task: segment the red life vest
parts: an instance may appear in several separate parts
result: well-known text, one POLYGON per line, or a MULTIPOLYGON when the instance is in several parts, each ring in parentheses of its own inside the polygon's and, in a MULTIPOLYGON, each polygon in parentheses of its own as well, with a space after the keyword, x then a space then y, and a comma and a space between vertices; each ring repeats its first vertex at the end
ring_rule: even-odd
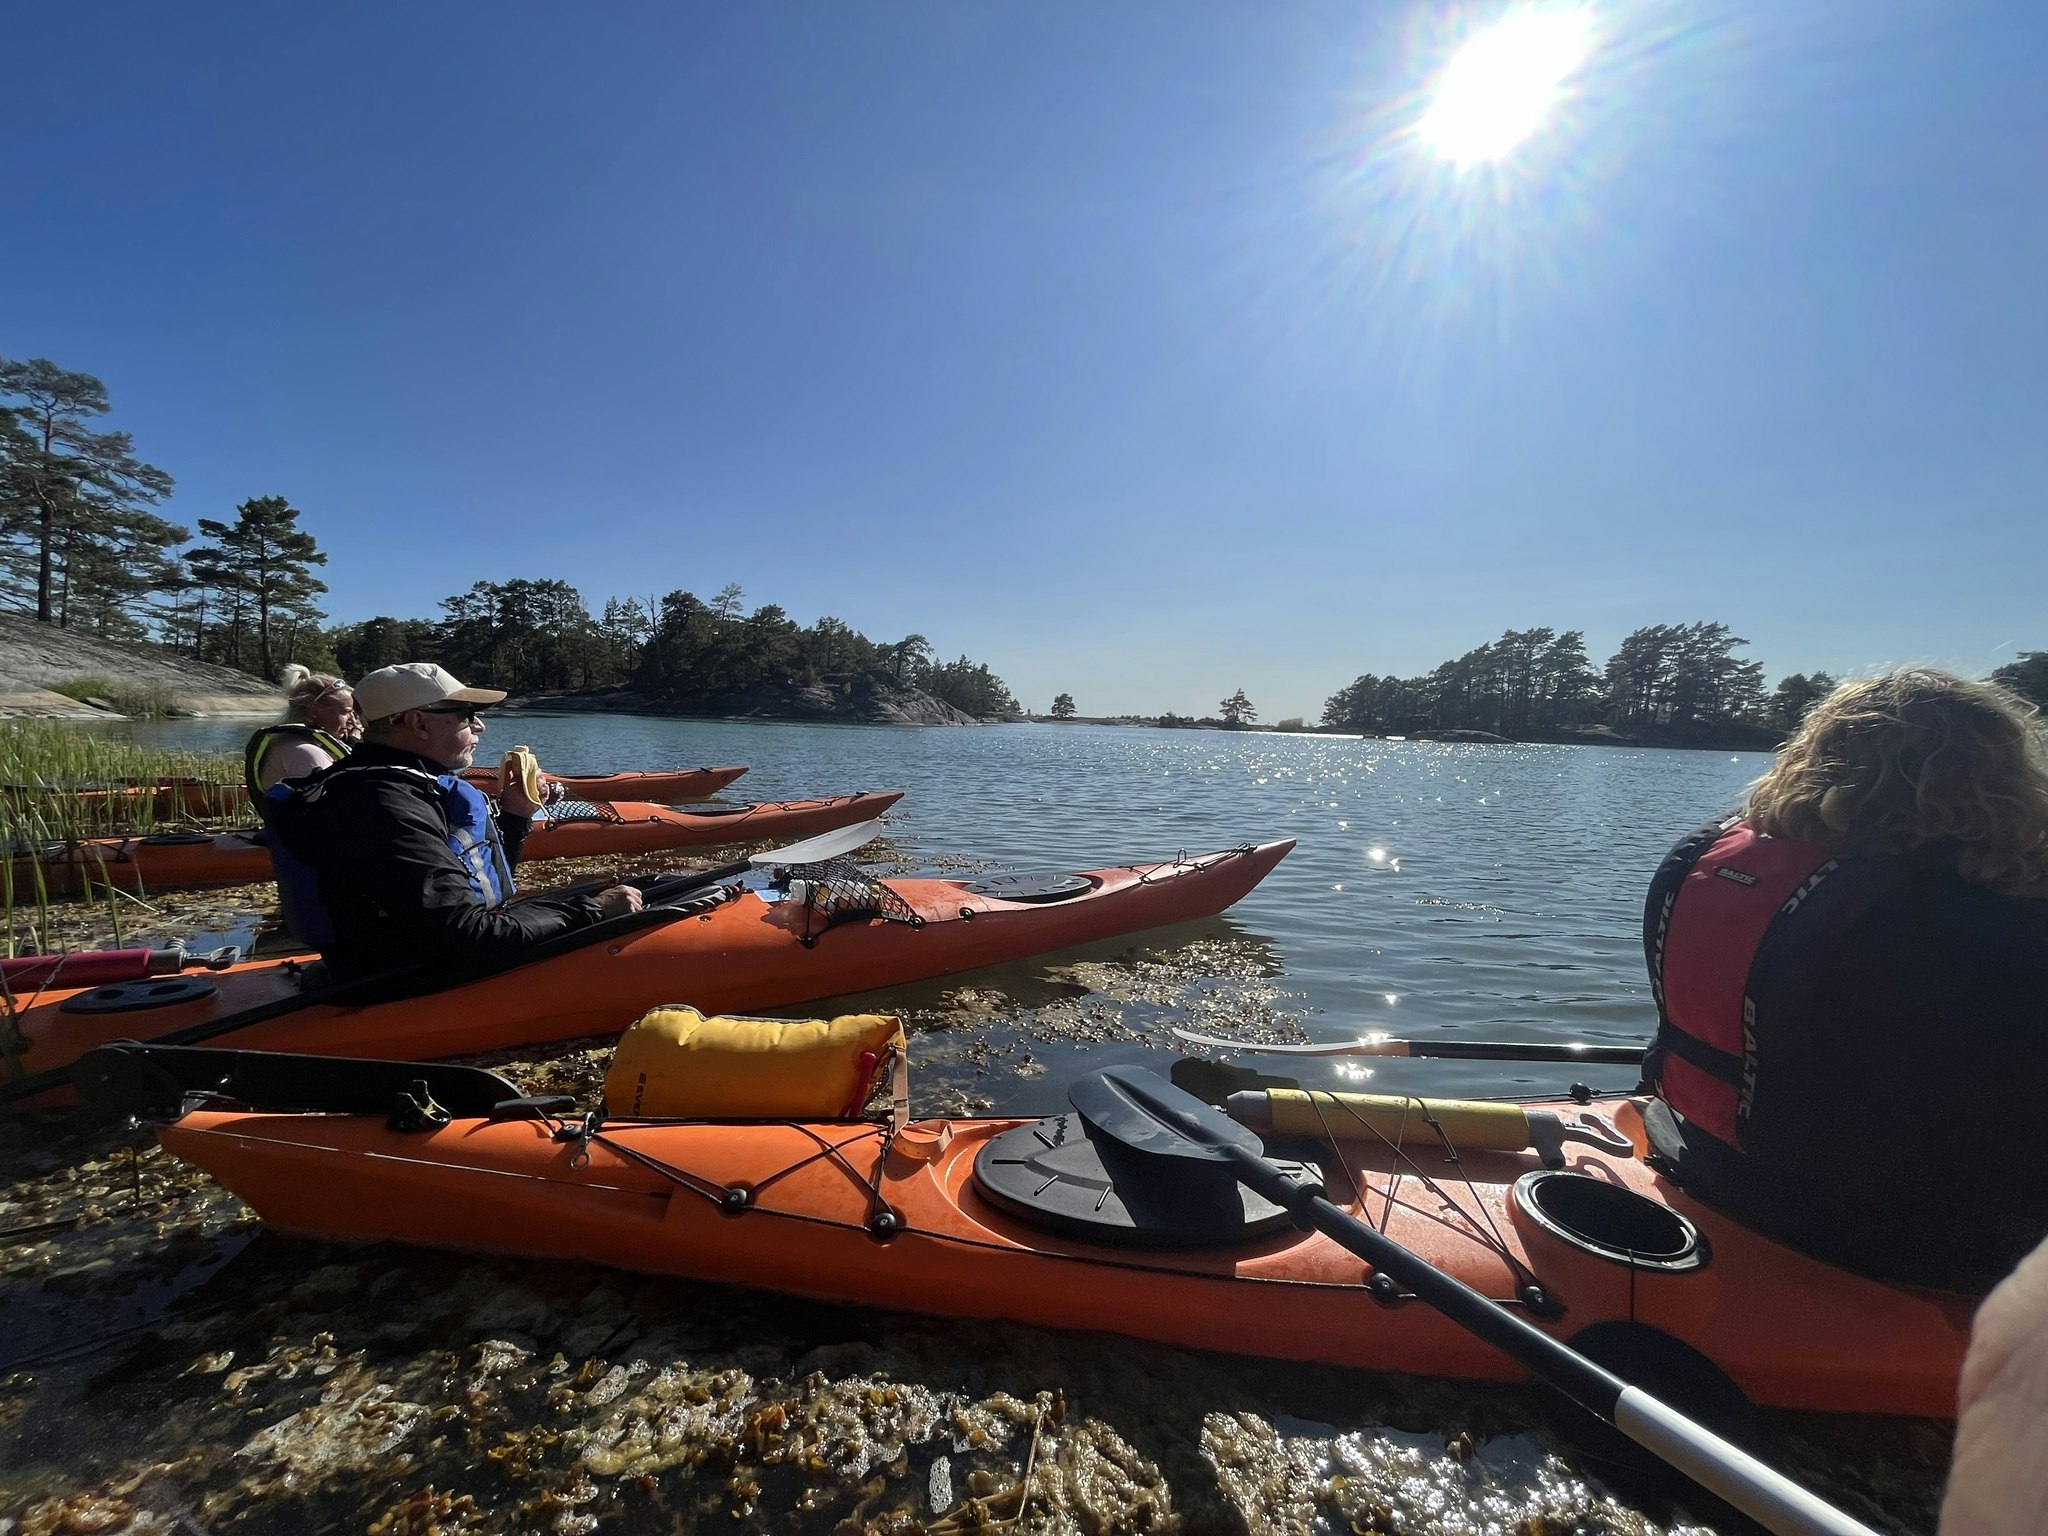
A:
POLYGON ((1795 910, 1838 865, 1834 857, 1811 844, 1759 835, 1746 821, 1736 820, 1698 856, 1691 868, 1666 897, 1653 948, 1652 983, 1660 1013, 1658 1090, 1665 1102, 1694 1126, 1734 1148, 1742 1147, 1740 1129, 1752 1109, 1757 1073, 1756 1009, 1748 988, 1753 963, 1772 925, 1795 910))

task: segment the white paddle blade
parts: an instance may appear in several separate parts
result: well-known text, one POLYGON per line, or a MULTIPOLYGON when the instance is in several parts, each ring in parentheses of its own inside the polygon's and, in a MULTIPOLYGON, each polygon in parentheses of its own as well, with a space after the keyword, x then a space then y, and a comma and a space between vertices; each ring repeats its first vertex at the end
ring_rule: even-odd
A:
POLYGON ((753 854, 747 862, 757 867, 823 862, 848 854, 878 838, 884 829, 880 817, 868 821, 826 832, 802 842, 753 854))

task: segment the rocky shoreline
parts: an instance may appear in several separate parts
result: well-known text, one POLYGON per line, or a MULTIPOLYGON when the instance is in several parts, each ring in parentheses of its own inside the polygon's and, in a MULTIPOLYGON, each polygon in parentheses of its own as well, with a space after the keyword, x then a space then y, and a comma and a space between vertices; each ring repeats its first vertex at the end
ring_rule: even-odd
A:
POLYGON ((199 662, 152 645, 109 640, 0 612, 0 716, 90 720, 129 719, 137 713, 182 716, 267 716, 279 713, 281 698, 277 687, 235 669, 199 662), (78 696, 87 681, 106 687, 78 696), (120 707, 132 701, 146 701, 146 709, 120 707))

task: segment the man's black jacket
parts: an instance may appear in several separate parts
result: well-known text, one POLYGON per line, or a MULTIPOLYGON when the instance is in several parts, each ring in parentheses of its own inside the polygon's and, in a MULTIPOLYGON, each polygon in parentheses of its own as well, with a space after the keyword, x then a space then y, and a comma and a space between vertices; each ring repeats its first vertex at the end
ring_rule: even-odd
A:
MULTIPOLYGON (((461 970, 510 963, 545 939, 598 921, 596 899, 586 896, 535 897, 492 909, 479 904, 462 862, 448 843, 449 825, 437 784, 410 776, 335 772, 307 812, 304 831, 305 852, 319 876, 320 894, 336 935, 323 955, 337 981, 413 965, 461 970)), ((375 765, 403 767, 436 777, 447 770, 415 755, 365 741, 343 763, 350 770, 375 765)), ((529 823, 501 813, 500 831, 508 859, 516 863, 529 823)))

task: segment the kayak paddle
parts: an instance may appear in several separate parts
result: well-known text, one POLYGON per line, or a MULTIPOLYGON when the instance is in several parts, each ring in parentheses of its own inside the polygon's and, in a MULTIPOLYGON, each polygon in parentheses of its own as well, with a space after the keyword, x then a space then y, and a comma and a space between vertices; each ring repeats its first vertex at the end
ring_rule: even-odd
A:
POLYGON ((1278 1055, 1310 1057, 1365 1056, 1488 1060, 1580 1062, 1639 1065, 1646 1051, 1640 1046, 1604 1046, 1573 1042, 1481 1042, 1454 1040, 1399 1040, 1378 1032, 1345 1042, 1296 1044, 1258 1043, 1212 1036, 1176 1027, 1170 1032, 1183 1041, 1198 1045, 1278 1055))
POLYGON ((659 891, 663 898, 712 885, 740 876, 755 868, 827 862, 852 852, 881 836, 883 819, 878 817, 868 821, 822 833, 802 842, 760 852, 707 871, 688 872, 651 882, 649 892, 659 891))
POLYGON ((1319 1185, 1299 1178, 1268 1161, 1258 1136, 1218 1110, 1139 1067, 1115 1066, 1080 1079, 1068 1091, 1073 1108, 1095 1129, 1133 1151, 1179 1162, 1226 1164, 1239 1181, 1391 1277, 1422 1300, 1743 1513, 1779 1536, 1876 1536, 1869 1528, 1652 1395, 1628 1383, 1502 1305, 1486 1297, 1324 1198, 1319 1185))
MULTIPOLYGON (((683 915, 670 905, 689 893, 715 886, 758 867, 821 862, 848 854, 880 835, 883 823, 880 818, 829 831, 798 843, 764 851, 713 869, 665 877, 646 893, 652 904, 645 909, 554 937, 515 964, 526 964, 666 917, 683 915)), ((153 1043, 161 1045, 191 1045, 321 1004, 347 1005, 354 1000, 377 1001, 386 990, 436 980, 435 991, 512 967, 430 978, 422 967, 402 967, 245 1009, 158 1037, 153 1043)), ((0 1106, 71 1085, 72 1063, 0 1084, 0 1106)))

